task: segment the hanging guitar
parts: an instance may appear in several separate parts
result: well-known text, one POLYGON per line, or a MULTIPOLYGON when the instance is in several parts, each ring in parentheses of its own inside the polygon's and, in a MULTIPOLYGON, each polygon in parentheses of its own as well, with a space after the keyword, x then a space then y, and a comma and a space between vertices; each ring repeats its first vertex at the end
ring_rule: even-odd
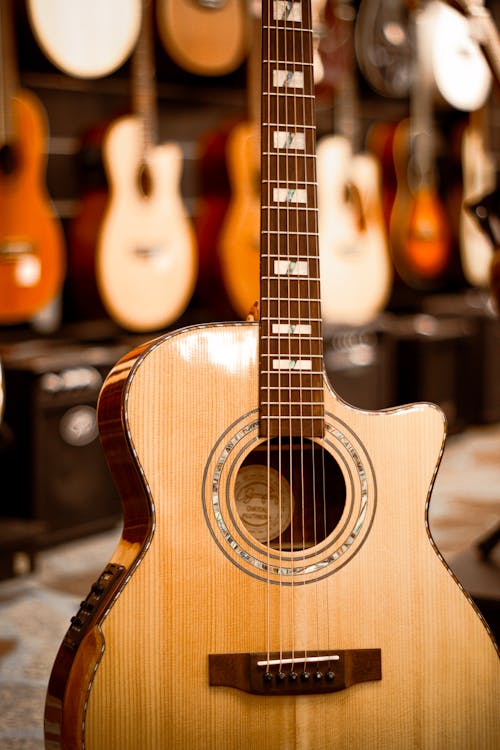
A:
POLYGON ((0 2, 0 287, 0 324, 16 324, 30 321, 56 298, 61 289, 65 272, 64 241, 61 224, 53 211, 44 183, 47 139, 45 114, 40 103, 32 93, 19 88, 14 51, 14 26, 10 1, 0 2))
POLYGON ((69 75, 82 78, 98 78, 109 74, 121 66, 131 53, 136 43, 139 34, 141 13, 141 0, 73 0, 27 0, 28 17, 35 36, 42 50, 55 65, 69 75))
POLYGON ((412 29, 415 41, 416 57, 410 100, 410 117, 399 123, 394 133, 393 148, 397 185, 390 220, 390 244, 393 263, 400 277, 408 286, 420 290, 436 288, 442 283, 450 263, 452 246, 450 224, 439 190, 436 162, 437 134, 433 118, 434 96, 430 83, 429 60, 426 53, 429 32, 426 8, 412 11, 412 29))
POLYGON ((180 147, 174 143, 158 144, 152 54, 152 21, 150 0, 144 0, 144 16, 138 45, 133 58, 134 115, 122 117, 111 126, 105 138, 103 155, 110 191, 110 197, 99 235, 96 254, 96 272, 98 288, 105 308, 111 317, 124 328, 134 331, 148 331, 162 328, 178 318, 188 304, 194 288, 197 270, 197 255, 193 229, 186 215, 179 189, 182 155, 180 147))
POLYGON ((243 62, 248 50, 248 11, 245 0, 157 0, 157 17, 159 34, 166 51, 179 66, 190 72, 198 75, 215 76, 222 75, 232 72, 243 62))
POLYGON ((354 24, 355 12, 351 3, 344 0, 336 0, 335 7, 338 31, 336 36, 344 35, 344 74, 334 100, 334 134, 326 135, 318 141, 317 152, 318 196, 322 291, 322 316, 325 323, 352 325, 361 325, 371 322, 383 308, 391 291, 392 269, 383 217, 380 189, 381 179, 379 164, 373 156, 360 150, 360 122, 354 58, 354 24))
POLYGON ((360 411, 338 398, 325 377, 323 366, 315 173, 311 17, 309 0, 294 3, 264 1, 262 20, 261 321, 193 326, 166 334, 133 350, 114 367, 103 386, 98 408, 104 450, 123 498, 124 531, 115 553, 75 616, 58 652, 49 683, 45 716, 46 748, 99 750, 166 749, 326 750, 495 749, 500 731, 500 664, 492 635, 432 544, 427 523, 427 500, 443 448, 444 418, 437 406, 418 404, 380 412, 360 411), (305 149, 283 147, 279 132, 304 138, 305 149))

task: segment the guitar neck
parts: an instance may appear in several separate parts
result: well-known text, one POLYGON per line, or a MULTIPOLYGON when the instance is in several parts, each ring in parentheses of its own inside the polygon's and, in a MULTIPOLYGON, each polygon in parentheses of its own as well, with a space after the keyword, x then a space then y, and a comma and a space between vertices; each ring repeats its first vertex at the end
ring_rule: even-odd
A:
POLYGON ((19 86, 17 71, 15 60, 14 35, 13 12, 10 0, 1 0, 0 5, 0 127, 0 146, 8 144, 13 140, 14 128, 11 111, 11 100, 19 86))
POLYGON ((153 55, 153 31, 152 8, 151 0, 142 0, 142 23, 139 37, 132 61, 132 88, 133 110, 143 123, 144 141, 144 150, 158 142, 158 132, 155 81, 155 69, 153 55))
POLYGON ((280 435, 319 437, 324 433, 323 380, 315 146, 315 112, 311 10, 309 1, 264 0, 262 22, 261 179, 261 302, 260 355, 260 435, 269 437, 280 435))

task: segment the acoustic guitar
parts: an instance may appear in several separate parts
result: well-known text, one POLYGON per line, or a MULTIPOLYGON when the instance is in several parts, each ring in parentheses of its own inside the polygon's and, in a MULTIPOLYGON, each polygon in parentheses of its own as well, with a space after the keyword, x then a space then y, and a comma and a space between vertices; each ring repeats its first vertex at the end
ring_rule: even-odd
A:
POLYGON ((375 91, 384 96, 398 98, 408 96, 412 85, 414 45, 410 31, 409 10, 410 3, 405 0, 361 0, 356 20, 355 31, 355 47, 357 60, 364 77, 375 91))
POLYGON ((334 100, 334 134, 322 137, 318 142, 317 151, 319 225, 319 240, 321 257, 322 313, 324 322, 349 325, 362 325, 371 321, 383 308, 388 298, 392 280, 392 268, 382 210, 380 165, 373 155, 361 151, 359 107, 355 74, 354 41, 354 24, 355 12, 351 3, 344 0, 335 3, 337 35, 346 38, 344 54, 345 60, 344 74, 334 100))
POLYGON ((28 322, 54 301, 61 289, 65 272, 64 241, 61 225, 54 213, 44 184, 47 137, 46 118, 41 104, 33 94, 19 87, 14 50, 14 26, 10 1, 0 2, 0 278, 0 324, 15 324, 28 322))
POLYGON ((249 36, 247 3, 243 0, 157 0, 157 18, 159 35, 167 53, 182 68, 197 75, 216 76, 227 74, 235 70, 243 62, 248 50, 249 36))
POLYGON ((397 184, 390 220, 390 245, 393 262, 400 277, 408 286, 420 290, 432 289, 440 285, 450 264, 452 244, 449 220, 439 189, 436 165, 437 133, 434 122, 434 94, 431 84, 427 52, 429 28, 425 8, 413 11, 411 28, 415 41, 415 69, 410 98, 410 117, 399 123, 393 136, 393 150, 397 184))
POLYGON ((444 446, 443 412, 431 404, 416 404, 380 412, 363 412, 341 401, 325 378, 323 364, 315 172, 311 18, 309 0, 294 3, 263 1, 261 277, 260 321, 195 326, 168 333, 131 351, 110 371, 97 406, 104 449, 123 498, 124 531, 115 553, 73 619, 56 658, 49 683, 45 715, 46 748, 129 749, 320 750, 496 749, 500 728, 500 664, 492 635, 432 544, 427 521, 428 498, 444 446), (308 148, 291 155, 276 133, 301 134, 308 148))
POLYGON ((104 139, 103 157, 110 190, 110 196, 99 234, 96 252, 96 273, 99 292, 107 312, 121 326, 132 331, 155 330, 166 326, 179 317, 191 298, 197 274, 197 254, 193 228, 186 214, 179 188, 183 153, 176 143, 158 144, 152 54, 152 21, 150 0, 144 0, 145 11, 138 45, 133 58, 134 115, 122 117, 111 125, 104 139))
POLYGON ((98 78, 109 74, 122 65, 132 52, 137 40, 140 28, 141 12, 140 0, 70 0, 27 0, 28 18, 39 45, 48 58, 58 67, 69 75, 82 78, 98 78))
POLYGON ((491 247, 486 236, 466 208, 468 204, 477 202, 484 196, 491 193, 496 185, 496 165, 494 157, 487 147, 487 125, 488 111, 486 107, 470 113, 468 124, 463 133, 461 147, 463 183, 463 200, 460 215, 460 255, 464 274, 468 282, 474 286, 485 287, 489 284, 489 272, 491 260, 491 247))

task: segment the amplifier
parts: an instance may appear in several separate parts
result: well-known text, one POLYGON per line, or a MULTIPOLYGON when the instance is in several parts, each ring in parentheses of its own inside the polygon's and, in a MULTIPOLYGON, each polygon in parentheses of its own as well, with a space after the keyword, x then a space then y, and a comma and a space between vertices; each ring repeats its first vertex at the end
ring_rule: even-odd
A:
POLYGON ((28 354, 29 342, 23 342, 21 353, 14 347, 2 355, 5 380, 5 410, 3 430, 4 437, 0 451, 0 469, 2 480, 2 516, 45 522, 45 530, 39 538, 39 546, 45 546, 108 528, 116 524, 121 516, 121 504, 105 460, 99 439, 96 418, 97 399, 106 374, 125 351, 123 347, 44 344, 35 341, 35 354, 28 354))

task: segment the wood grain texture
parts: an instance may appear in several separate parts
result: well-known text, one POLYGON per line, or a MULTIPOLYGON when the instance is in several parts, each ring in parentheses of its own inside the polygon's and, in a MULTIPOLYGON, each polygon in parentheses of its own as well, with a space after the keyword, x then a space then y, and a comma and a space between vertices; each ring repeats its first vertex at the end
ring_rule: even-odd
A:
POLYGON ((99 290, 104 304, 111 317, 126 329, 137 331, 149 331, 159 329, 176 320, 188 304, 196 281, 197 257, 194 232, 185 211, 179 189, 181 166, 181 151, 177 144, 171 143, 154 146, 143 154, 144 134, 141 119, 132 116, 119 119, 111 127, 106 138, 104 152, 106 168, 110 183, 110 199, 101 227, 96 256, 96 271, 99 290), (146 167, 151 189, 145 194, 140 187, 141 171, 146 167))
MULTIPOLYGON (((143 557, 106 616, 102 614, 99 624, 105 646, 91 685, 81 684, 79 689, 90 694, 83 717, 85 750, 180 748, 274 750, 375 748, 381 750, 496 748, 500 730, 500 669, 496 650, 482 620, 434 550, 426 526, 426 503, 444 441, 443 415, 437 408, 424 404, 375 413, 359 411, 338 400, 325 380, 325 408, 328 420, 343 427, 370 459, 367 498, 376 505, 371 529, 353 557, 322 580, 299 586, 269 586, 233 563, 214 540, 205 517, 202 494, 211 452, 231 424, 248 424, 258 405, 258 327, 252 323, 189 328, 161 338, 114 369, 101 397, 101 431, 108 454, 116 433, 129 445, 128 459, 144 483, 142 499, 133 486, 126 503, 141 503, 152 511, 152 542, 143 545, 143 557), (272 698, 249 695, 236 690, 208 686, 208 653, 266 651, 266 601, 270 601, 270 649, 382 648, 382 681, 361 684, 332 695, 272 698)), ((122 541, 111 561, 130 560, 130 541, 122 541)), ((127 493, 124 479, 119 489, 127 493)))

